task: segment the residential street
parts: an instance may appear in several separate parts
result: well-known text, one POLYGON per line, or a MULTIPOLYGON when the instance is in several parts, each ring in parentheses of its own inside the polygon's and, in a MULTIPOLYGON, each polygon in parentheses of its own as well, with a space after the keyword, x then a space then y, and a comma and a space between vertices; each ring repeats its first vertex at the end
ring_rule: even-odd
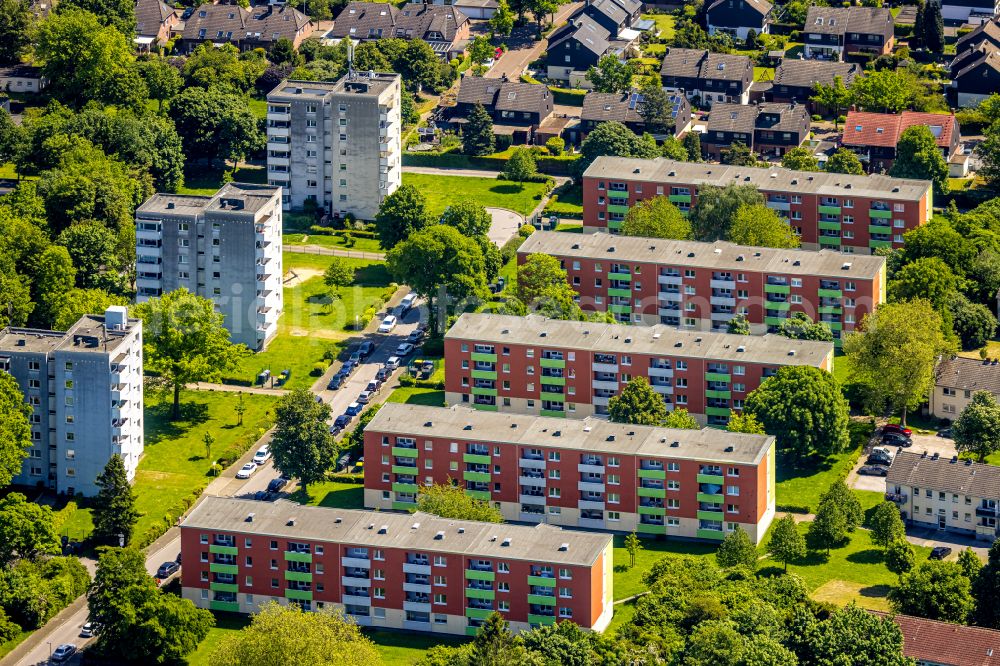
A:
MULTIPOLYGON (((528 64, 539 58, 543 52, 547 49, 548 43, 547 39, 535 41, 536 27, 533 23, 515 29, 505 42, 510 50, 484 75, 488 78, 501 78, 506 75, 509 79, 517 81, 524 71, 528 64)), ((573 2, 560 7, 554 17, 553 24, 558 25, 583 6, 584 2, 573 2)))

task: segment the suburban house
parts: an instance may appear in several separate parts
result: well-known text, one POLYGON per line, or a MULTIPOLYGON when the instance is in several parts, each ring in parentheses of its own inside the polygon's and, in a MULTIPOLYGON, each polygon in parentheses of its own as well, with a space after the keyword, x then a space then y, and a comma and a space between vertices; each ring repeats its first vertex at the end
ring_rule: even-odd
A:
POLYGON ((897 145, 904 131, 913 126, 927 126, 934 136, 946 161, 952 162, 959 152, 961 140, 959 124, 954 114, 904 111, 898 114, 871 113, 851 110, 847 114, 841 138, 842 145, 857 153, 862 162, 870 173, 882 173, 890 170, 896 157, 897 145))
POLYGON ((270 49, 281 37, 290 40, 296 48, 311 34, 314 26, 308 16, 288 5, 263 5, 244 9, 238 5, 204 4, 195 9, 186 19, 176 24, 173 29, 180 37, 174 49, 181 53, 190 53, 199 45, 207 41, 217 45, 228 43, 233 44, 243 51, 248 51, 258 48, 270 49))
POLYGON ((512 143, 523 144, 534 142, 536 129, 553 113, 553 97, 547 86, 492 78, 465 76, 461 81, 456 104, 447 123, 462 126, 476 105, 481 104, 492 118, 494 134, 511 136, 512 143))
POLYGON ((749 92, 753 79, 753 64, 747 56, 714 53, 704 50, 677 48, 668 48, 663 59, 660 74, 663 85, 668 91, 682 93, 690 100, 708 107, 717 102, 744 104, 749 103, 749 92))
POLYGON ((592 18, 582 13, 578 13, 550 35, 547 52, 547 78, 568 82, 572 85, 587 88, 591 85, 585 78, 587 70, 592 66, 596 66, 601 58, 606 55, 615 55, 622 58, 628 47, 627 43, 614 40, 610 31, 592 18))
POLYGON ((137 0, 134 8, 136 20, 136 34, 134 40, 138 47, 144 50, 163 45, 169 40, 173 29, 179 21, 179 17, 174 8, 162 0, 137 0))
POLYGON ((1000 49, 1000 19, 995 18, 979 25, 972 31, 958 37, 955 44, 956 57, 960 57, 964 53, 972 50, 987 41, 995 49, 1000 49))
POLYGON ((954 532, 990 541, 997 539, 998 503, 1000 499, 1000 467, 958 459, 957 455, 950 458, 934 454, 899 451, 893 460, 886 479, 886 499, 896 503, 905 522, 916 527, 954 532))
POLYGON ((982 24, 974 30, 959 38, 956 43, 956 55, 952 60, 949 67, 953 86, 956 91, 956 104, 960 107, 974 107, 1000 88, 1000 22, 1000 18, 982 24))
POLYGON ((954 356, 941 359, 937 365, 935 383, 929 399, 928 412, 936 418, 949 419, 956 419, 971 401, 973 393, 977 391, 989 391, 1000 400, 1000 364, 995 360, 983 360, 954 356))
POLYGON ((42 74, 42 68, 24 64, 18 64, 0 68, 0 91, 4 92, 27 93, 37 93, 46 87, 48 81, 42 74))
POLYGON ((766 0, 715 0, 710 3, 705 12, 708 31, 709 36, 721 32, 726 33, 744 41, 751 30, 757 35, 769 32, 769 26, 772 15, 772 4, 766 0))
POLYGON ((706 131, 701 138, 702 151, 707 160, 721 160, 723 153, 735 143, 742 143, 762 156, 774 156, 779 157, 789 150, 801 146, 808 138, 810 130, 810 117, 806 107, 793 102, 789 104, 781 103, 766 103, 749 105, 726 103, 716 103, 710 111, 706 131))
POLYGON ((991 21, 1000 13, 1000 3, 996 0, 942 0, 941 5, 942 18, 946 21, 975 25, 991 21))
POLYGON ((439 6, 449 6, 457 8, 470 19, 477 20, 487 20, 491 19, 498 5, 497 0, 428 0, 426 4, 431 4, 439 6))
POLYGON ((463 55, 470 37, 470 24, 468 16, 454 6, 416 3, 408 3, 398 8, 390 3, 375 3, 354 1, 349 3, 335 19, 334 25, 326 35, 327 39, 338 40, 348 37, 353 40, 360 41, 376 40, 384 38, 421 39, 429 44, 439 57, 448 60, 463 55))
POLYGON ((815 84, 832 85, 836 77, 840 77, 845 87, 850 86, 856 77, 861 75, 861 69, 858 64, 833 61, 790 59, 782 59, 776 68, 770 92, 770 101, 787 103, 794 102, 805 105, 812 110, 816 109, 816 104, 810 100, 815 93, 815 84))
MULTIPOLYGON (((601 123, 611 121, 620 122, 637 134, 642 134, 647 131, 645 122, 641 114, 644 95, 635 91, 624 93, 600 93, 591 91, 585 96, 581 115, 581 128, 584 134, 594 130, 601 123)), ((687 132, 691 125, 691 108, 687 98, 680 94, 672 94, 670 98, 671 112, 674 122, 671 136, 678 137, 687 132)))
MULTIPOLYGON (((903 655, 915 661, 918 666, 1000 666, 1000 631, 981 627, 964 625, 907 615, 892 615, 892 619, 899 627, 903 636, 903 655)), ((874 614, 888 618, 888 614, 870 610, 874 614)))
POLYGON ((882 55, 891 52, 894 42, 894 23, 889 9, 872 7, 809 7, 802 34, 804 58, 843 60, 845 55, 882 55))

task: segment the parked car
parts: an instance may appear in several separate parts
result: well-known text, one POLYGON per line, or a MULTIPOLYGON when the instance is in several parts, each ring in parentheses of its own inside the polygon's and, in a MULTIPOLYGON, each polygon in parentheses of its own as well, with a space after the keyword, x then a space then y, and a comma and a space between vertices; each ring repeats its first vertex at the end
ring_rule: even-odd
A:
POLYGON ((256 464, 252 462, 247 462, 236 474, 236 479, 246 479, 250 478, 257 468, 256 464))
POLYGON ((417 299, 417 294, 411 292, 405 296, 400 303, 399 307, 399 311, 404 315, 413 307, 417 299))
POLYGON ((68 660, 71 656, 77 652, 77 647, 72 644, 60 644, 53 652, 51 656, 51 662, 60 663, 68 660))
POLYGON ((424 336, 424 331, 414 330, 406 337, 406 342, 415 345, 419 343, 423 340, 424 336))
POLYGON ((888 424, 884 426, 883 425, 882 430, 883 434, 888 433, 895 433, 903 435, 907 437, 912 437, 912 430, 904 426, 896 424, 888 424))
POLYGON ((361 365, 362 359, 360 352, 356 351, 350 355, 348 362, 355 366, 361 365))
POLYGON ((397 356, 391 356, 385 363, 385 367, 391 371, 397 369, 400 364, 400 358, 397 356))
POLYGON ((392 370, 387 367, 382 367, 377 371, 376 375, 376 379, 382 382, 384 382, 391 376, 392 370))
POLYGON ((876 458, 883 461, 887 464, 891 463, 894 459, 895 453, 890 449, 886 447, 875 447, 871 450, 870 458, 876 458))
POLYGON ((903 435, 895 433, 887 433, 882 436, 882 443, 887 445, 907 448, 912 446, 912 439, 903 435))
POLYGON ((415 330, 422 331, 420 332, 426 333, 428 326, 426 322, 418 322, 415 330))
POLYGON ((281 491, 285 488, 288 483, 289 479, 282 476, 280 476, 273 479, 269 483, 267 487, 267 492, 272 493, 276 493, 281 491))
POLYGON ((164 579, 168 578, 179 570, 180 566, 176 561, 169 561, 161 564, 157 571, 156 576, 157 578, 164 579))
POLYGON ((357 402, 363 405, 368 405, 374 393, 367 390, 361 392, 357 398, 357 402))
POLYGON ((88 621, 82 627, 79 636, 83 638, 90 638, 94 636, 94 627, 92 622, 88 621))
POLYGON ((873 464, 862 466, 858 471, 858 475, 865 475, 880 476, 884 477, 887 476, 889 468, 883 465, 873 464))
POLYGON ((357 368, 358 364, 350 360, 346 361, 339 372, 345 376, 345 377, 349 377, 357 368))
POLYGON ((365 390, 371 393, 375 393, 379 391, 381 387, 382 382, 376 378, 369 382, 365 390))
POLYGON ((391 332, 397 324, 397 320, 396 316, 392 315, 387 315, 382 321, 378 328, 378 332, 387 334, 391 332))
POLYGON ((947 438, 952 438, 952 428, 948 427, 938 431, 937 434, 938 437, 947 438))
POLYGON ((263 465, 267 460, 271 458, 271 454, 268 445, 262 445, 255 454, 252 460, 255 464, 259 465, 263 465))
POLYGON ((345 379, 344 375, 338 373, 332 377, 328 384, 328 390, 335 390, 339 389, 342 385, 345 379))
POLYGON ((345 410, 345 414, 351 417, 356 416, 363 410, 363 405, 358 402, 351 402, 345 410))
POLYGON ((400 357, 405 357, 409 355, 414 350, 414 345, 409 343, 401 343, 397 348, 395 354, 400 357))
POLYGON ((361 355, 362 359, 366 359, 374 352, 375 346, 373 342, 369 340, 366 340, 361 343, 358 349, 358 353, 361 355))
POLYGON ((933 548, 929 556, 929 559, 938 560, 942 560, 952 553, 952 548, 945 546, 938 546, 933 548))

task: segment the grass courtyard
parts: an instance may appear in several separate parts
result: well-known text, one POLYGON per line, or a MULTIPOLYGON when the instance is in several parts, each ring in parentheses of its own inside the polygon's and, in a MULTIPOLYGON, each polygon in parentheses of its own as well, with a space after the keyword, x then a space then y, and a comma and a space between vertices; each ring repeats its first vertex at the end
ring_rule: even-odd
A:
POLYGON ((545 193, 545 185, 540 183, 518 183, 490 178, 433 175, 416 173, 403 173, 403 184, 412 185, 426 197, 428 213, 433 219, 437 219, 449 205, 467 198, 487 207, 507 208, 526 216, 538 205, 545 193))
POLYGON ((383 252, 378 240, 374 238, 354 238, 350 246, 341 235, 331 235, 296 233, 286 233, 283 237, 284 246, 309 245, 314 245, 327 248, 359 252, 369 252, 378 253, 383 252))

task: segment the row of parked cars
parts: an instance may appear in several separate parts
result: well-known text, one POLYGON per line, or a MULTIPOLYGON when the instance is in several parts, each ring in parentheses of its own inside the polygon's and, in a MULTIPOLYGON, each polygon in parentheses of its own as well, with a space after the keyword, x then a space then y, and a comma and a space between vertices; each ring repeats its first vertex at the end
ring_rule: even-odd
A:
POLYGON ((860 475, 887 476, 889 468, 892 463, 894 456, 890 447, 896 447, 909 448, 912 444, 912 430, 896 424, 887 424, 881 428, 880 434, 879 445, 874 447, 866 460, 866 464, 857 470, 860 475))

